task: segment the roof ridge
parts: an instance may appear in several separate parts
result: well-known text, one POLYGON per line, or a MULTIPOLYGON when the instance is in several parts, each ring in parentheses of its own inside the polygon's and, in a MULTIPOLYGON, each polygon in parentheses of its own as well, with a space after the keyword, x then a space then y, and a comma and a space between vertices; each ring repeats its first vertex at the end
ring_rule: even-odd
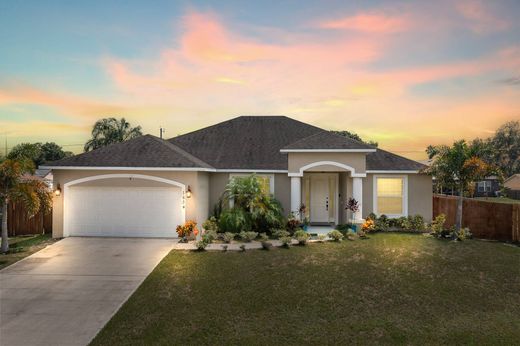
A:
POLYGON ((205 166, 205 168, 214 168, 214 167, 202 160, 188 152, 176 145, 168 141, 155 136, 150 134, 146 134, 145 136, 147 136, 156 141, 162 144, 171 150, 172 150, 182 155, 197 164, 201 166, 205 166))
POLYGON ((366 149, 376 149, 378 148, 364 142, 353 139, 352 138, 336 134, 329 130, 320 129, 321 131, 300 139, 285 146, 285 148, 291 148, 291 147, 299 144, 300 143, 304 143, 310 139, 317 136, 325 134, 331 137, 338 138, 336 139, 341 140, 347 143, 352 143, 360 145, 364 147, 366 147, 366 149))

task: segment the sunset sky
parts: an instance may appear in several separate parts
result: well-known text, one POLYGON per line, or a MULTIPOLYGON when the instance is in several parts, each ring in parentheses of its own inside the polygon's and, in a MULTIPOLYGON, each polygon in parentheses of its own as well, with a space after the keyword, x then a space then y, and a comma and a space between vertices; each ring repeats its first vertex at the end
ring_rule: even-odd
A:
POLYGON ((10 146, 23 141, 54 141, 71 151, 80 152, 94 122, 105 116, 125 117, 134 125, 141 125, 146 133, 158 135, 160 126, 165 127, 168 138, 240 115, 282 114, 327 129, 355 131, 366 139, 378 141, 381 147, 415 159, 425 158, 424 149, 428 144, 449 143, 458 138, 488 137, 502 122, 520 119, 520 1, 319 1, 241 1, 81 1, 15 1, 0 1, 0 147, 3 151, 5 136, 10 146))

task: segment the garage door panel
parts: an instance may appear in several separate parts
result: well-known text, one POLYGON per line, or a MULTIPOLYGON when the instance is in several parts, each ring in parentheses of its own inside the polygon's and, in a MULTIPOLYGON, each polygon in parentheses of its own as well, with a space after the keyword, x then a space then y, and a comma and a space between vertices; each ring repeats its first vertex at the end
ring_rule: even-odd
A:
POLYGON ((68 231, 70 236, 111 236, 134 237, 176 237, 175 227, 183 222, 182 197, 181 189, 177 187, 165 187, 161 188, 147 187, 74 187, 69 188, 67 199, 68 231))

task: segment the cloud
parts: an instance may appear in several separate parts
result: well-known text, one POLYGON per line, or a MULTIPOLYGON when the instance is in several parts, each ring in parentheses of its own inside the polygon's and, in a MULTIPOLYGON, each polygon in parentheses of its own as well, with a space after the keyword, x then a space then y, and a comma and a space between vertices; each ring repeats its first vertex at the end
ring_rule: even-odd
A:
POLYGON ((330 20, 320 22, 318 26, 325 29, 332 29, 349 30, 370 33, 394 33, 404 31, 411 27, 411 21, 407 18, 403 16, 391 16, 383 14, 371 13, 361 13, 354 16, 345 17, 340 19, 330 20))
POLYGON ((517 77, 512 77, 500 80, 499 79, 499 83, 507 85, 515 86, 520 85, 520 76, 515 76, 517 77))
POLYGON ((479 0, 469 0, 467 1, 463 1, 457 2, 456 8, 461 16, 465 19, 467 24, 472 31, 479 34, 506 30, 510 27, 510 23, 506 20, 498 17, 491 6, 492 2, 485 3, 479 0))

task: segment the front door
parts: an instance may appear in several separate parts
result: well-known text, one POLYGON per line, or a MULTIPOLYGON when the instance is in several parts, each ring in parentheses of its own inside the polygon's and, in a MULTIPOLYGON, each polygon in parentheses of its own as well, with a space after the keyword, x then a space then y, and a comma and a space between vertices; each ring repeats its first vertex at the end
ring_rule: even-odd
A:
POLYGON ((337 181, 337 176, 333 174, 315 174, 310 177, 310 223, 332 223, 336 221, 335 218, 336 213, 332 209, 336 204, 334 199, 337 181))

